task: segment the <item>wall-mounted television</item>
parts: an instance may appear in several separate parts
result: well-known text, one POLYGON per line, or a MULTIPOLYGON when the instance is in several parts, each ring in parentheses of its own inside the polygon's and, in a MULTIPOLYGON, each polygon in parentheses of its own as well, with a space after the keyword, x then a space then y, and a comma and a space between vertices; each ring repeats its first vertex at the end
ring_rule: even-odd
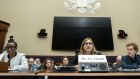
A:
POLYGON ((114 48, 112 32, 111 18, 109 17, 73 17, 59 16, 55 16, 54 19, 53 28, 52 45, 52 50, 75 50, 79 49, 81 44, 83 40, 84 39, 88 37, 88 38, 92 38, 95 44, 96 49, 100 51, 104 51, 113 50, 114 48))

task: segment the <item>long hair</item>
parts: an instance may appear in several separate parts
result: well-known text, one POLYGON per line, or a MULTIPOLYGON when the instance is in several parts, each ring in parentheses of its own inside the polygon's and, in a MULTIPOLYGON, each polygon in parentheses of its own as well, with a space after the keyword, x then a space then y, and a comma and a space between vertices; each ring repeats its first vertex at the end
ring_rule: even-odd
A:
POLYGON ((68 60, 68 66, 70 64, 69 59, 67 56, 63 56, 61 59, 61 64, 63 67, 64 63, 63 62, 64 58, 67 58, 68 60))
POLYGON ((49 70, 53 70, 54 66, 53 68, 52 61, 52 59, 51 58, 47 58, 42 64, 42 69, 44 70, 48 70, 47 66, 46 68, 46 63, 49 59, 50 60, 51 66, 49 70))
POLYGON ((82 43, 80 47, 80 52, 81 54, 85 54, 85 51, 83 47, 86 41, 89 40, 91 41, 93 45, 93 50, 92 48, 91 54, 95 54, 96 52, 95 44, 94 43, 92 39, 90 38, 85 38, 82 43))

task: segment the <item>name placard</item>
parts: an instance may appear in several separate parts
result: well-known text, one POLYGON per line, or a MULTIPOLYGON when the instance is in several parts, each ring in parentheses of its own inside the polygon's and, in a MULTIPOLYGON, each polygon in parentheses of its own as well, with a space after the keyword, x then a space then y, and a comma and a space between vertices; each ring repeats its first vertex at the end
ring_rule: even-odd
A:
POLYGON ((78 55, 78 62, 107 62, 106 56, 104 55, 78 55))

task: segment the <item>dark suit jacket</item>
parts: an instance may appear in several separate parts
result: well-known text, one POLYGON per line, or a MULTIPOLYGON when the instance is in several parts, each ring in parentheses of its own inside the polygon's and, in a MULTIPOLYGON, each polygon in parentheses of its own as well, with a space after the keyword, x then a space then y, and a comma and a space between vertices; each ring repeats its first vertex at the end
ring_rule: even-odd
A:
POLYGON ((122 57, 122 68, 125 69, 136 69, 140 67, 140 55, 137 55, 137 53, 134 59, 133 59, 129 56, 127 55, 122 57))

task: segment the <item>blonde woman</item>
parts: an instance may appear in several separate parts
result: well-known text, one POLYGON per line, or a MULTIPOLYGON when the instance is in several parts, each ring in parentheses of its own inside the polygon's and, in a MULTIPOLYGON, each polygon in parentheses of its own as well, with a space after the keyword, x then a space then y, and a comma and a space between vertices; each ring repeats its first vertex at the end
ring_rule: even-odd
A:
POLYGON ((85 38, 82 43, 80 49, 80 54, 89 55, 91 55, 96 54, 96 50, 93 40, 90 38, 85 38))
POLYGON ((96 54, 100 55, 101 53, 96 51, 95 45, 92 39, 90 38, 85 38, 82 43, 80 47, 80 51, 77 55, 76 53, 75 57, 73 61, 73 64, 76 65, 78 64, 78 56, 79 54, 82 55, 96 55, 96 54))

